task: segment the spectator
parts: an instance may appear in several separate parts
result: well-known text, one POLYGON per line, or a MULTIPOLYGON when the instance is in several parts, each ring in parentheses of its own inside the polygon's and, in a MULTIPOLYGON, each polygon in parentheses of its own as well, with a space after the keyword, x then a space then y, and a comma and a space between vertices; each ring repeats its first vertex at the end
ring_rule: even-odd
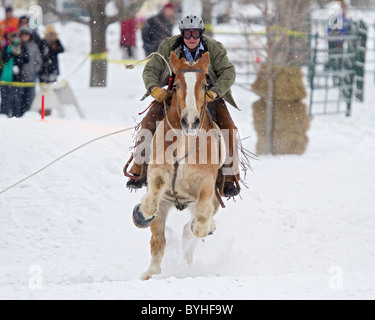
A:
POLYGON ((350 33, 350 29, 351 21, 348 19, 346 14, 347 6, 343 1, 338 1, 338 5, 341 7, 341 11, 340 24, 343 23, 339 26, 329 26, 328 31, 328 36, 333 38, 328 38, 329 54, 329 61, 327 65, 326 64, 326 69, 331 69, 334 71, 341 71, 343 66, 344 42, 345 42, 343 38, 339 38, 343 36, 348 36, 350 33))
POLYGON ((172 32, 174 24, 174 18, 176 9, 173 3, 167 3, 163 8, 161 12, 157 15, 148 19, 145 24, 142 31, 142 38, 144 43, 143 47, 147 57, 152 53, 157 51, 160 44, 163 40, 167 38, 172 36, 172 32))
POLYGON ((20 29, 20 34, 22 42, 26 48, 29 59, 28 63, 24 63, 21 74, 21 82, 25 83, 25 86, 21 88, 21 115, 23 115, 31 109, 31 106, 35 96, 35 84, 37 76, 41 69, 42 65, 41 53, 38 46, 32 39, 33 32, 30 28, 26 26, 22 26, 20 29))
POLYGON ((57 33, 55 29, 52 25, 48 25, 46 28, 44 40, 42 42, 41 52, 42 58, 42 68, 39 77, 41 83, 52 83, 56 82, 59 74, 60 74, 59 67, 58 55, 64 52, 64 48, 61 43, 58 37, 57 33))
POLYGON ((19 28, 26 27, 30 28, 30 30, 32 30, 31 41, 33 41, 37 44, 39 48, 41 48, 42 42, 37 30, 38 29, 31 29, 29 23, 30 20, 28 16, 21 16, 19 20, 19 28))
POLYGON ((134 50, 136 46, 136 37, 137 25, 137 21, 135 17, 132 17, 132 18, 122 21, 121 26, 121 35, 120 46, 123 48, 124 52, 124 58, 133 58, 134 56, 134 50))
POLYGON ((6 18, 0 22, 0 27, 1 45, 1 49, 4 49, 8 44, 5 34, 8 28, 10 27, 15 28, 18 32, 19 24, 19 20, 15 17, 13 15, 13 7, 9 6, 5 8, 6 18))
POLYGON ((9 40, 9 44, 4 49, 2 53, 2 59, 4 63, 4 67, 1 79, 2 83, 1 90, 1 95, 2 99, 1 104, 1 113, 5 114, 9 117, 13 116, 18 117, 22 117, 20 100, 22 88, 18 85, 21 80, 21 76, 24 65, 29 62, 29 59, 25 45, 21 43, 19 36, 14 27, 9 27, 6 31, 7 39, 9 40), (9 83, 9 85, 3 83, 9 83))

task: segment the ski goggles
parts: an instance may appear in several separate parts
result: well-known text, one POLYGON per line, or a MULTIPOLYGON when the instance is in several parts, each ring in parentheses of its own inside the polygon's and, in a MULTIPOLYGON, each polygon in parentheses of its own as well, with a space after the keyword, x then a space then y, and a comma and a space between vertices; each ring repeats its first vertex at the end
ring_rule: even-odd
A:
POLYGON ((182 33, 182 37, 183 35, 184 39, 189 40, 192 38, 196 40, 200 39, 202 37, 203 33, 203 31, 201 30, 183 30, 182 33))

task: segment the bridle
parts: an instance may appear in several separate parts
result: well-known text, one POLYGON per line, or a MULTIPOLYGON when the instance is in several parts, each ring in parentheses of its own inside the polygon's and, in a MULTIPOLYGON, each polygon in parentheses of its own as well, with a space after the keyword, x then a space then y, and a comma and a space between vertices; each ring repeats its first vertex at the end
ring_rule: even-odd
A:
MULTIPOLYGON (((205 86, 204 101, 203 107, 202 105, 200 117, 201 123, 199 130, 202 129, 203 123, 203 117, 204 113, 206 113, 208 118, 208 122, 212 127, 213 128, 214 126, 212 118, 210 113, 207 108, 208 104, 207 99, 208 85, 206 82, 205 86)), ((178 111, 178 113, 181 120, 182 117, 182 110, 180 104, 178 100, 177 90, 177 86, 175 83, 172 88, 172 93, 177 95, 176 96, 176 100, 178 111)), ((206 75, 206 74, 203 70, 199 69, 184 69, 179 71, 175 74, 190 73, 200 73, 206 75)), ((168 113, 170 108, 164 100, 164 105, 166 113, 166 120, 169 127, 176 133, 175 129, 171 124, 168 117, 168 113)))
MULTIPOLYGON (((178 171, 179 166, 182 161, 189 157, 191 153, 196 151, 199 147, 198 145, 195 149, 186 153, 184 157, 178 159, 176 153, 176 149, 173 150, 174 164, 174 172, 172 182, 172 191, 166 193, 167 196, 173 199, 173 200, 166 198, 164 199, 174 204, 178 210, 184 210, 188 205, 192 203, 188 198, 178 195, 178 192, 176 190, 176 186, 178 171)), ((207 125, 206 132, 210 124, 211 128, 216 128, 213 120, 211 114, 208 109, 207 95, 208 89, 208 85, 206 82, 205 86, 204 103, 201 109, 200 119, 201 123, 199 130, 203 128, 204 120, 203 122, 203 118, 205 113, 207 117, 207 125)), ((168 117, 168 113, 170 108, 164 100, 164 105, 166 113, 166 121, 171 130, 176 134, 177 134, 175 129, 170 122, 168 117)), ((204 71, 200 69, 184 69, 177 72, 176 74, 189 73, 193 72, 196 73, 200 73, 206 75, 204 71)), ((173 85, 173 94, 176 94, 176 100, 179 116, 181 120, 182 117, 182 113, 180 105, 178 101, 177 89, 176 85, 173 85)), ((225 208, 225 206, 219 194, 215 187, 216 195, 222 207, 225 208)), ((171 146, 173 142, 169 142, 171 146)))

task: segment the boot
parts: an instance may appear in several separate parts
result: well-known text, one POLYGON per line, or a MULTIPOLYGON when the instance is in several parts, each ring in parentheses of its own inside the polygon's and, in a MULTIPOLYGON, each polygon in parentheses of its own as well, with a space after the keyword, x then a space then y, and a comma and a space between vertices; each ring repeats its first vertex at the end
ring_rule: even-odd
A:
POLYGON ((129 179, 126 185, 127 188, 132 190, 136 190, 141 189, 146 186, 147 186, 147 164, 139 165, 135 163, 134 163, 130 171, 131 174, 138 179, 129 179))
MULTIPOLYGON (((129 179, 126 185, 127 188, 131 190, 137 190, 141 189, 146 186, 147 186, 147 177, 142 177, 137 180, 129 179)), ((139 177, 139 175, 134 174, 135 177, 139 177)))
MULTIPOLYGON (((156 129, 157 122, 164 120, 164 104, 155 101, 150 107, 148 112, 142 121, 141 126, 142 129, 147 129, 153 134, 155 133, 156 129)), ((147 171, 148 167, 147 163, 141 164, 134 163, 132 167, 129 171, 131 175, 140 179, 129 179, 126 185, 129 189, 133 190, 137 190, 147 186, 147 171)), ((142 154, 144 157, 144 150, 139 150, 138 146, 145 140, 143 139, 138 141, 135 147, 135 154, 142 154)), ((151 148, 151 144, 149 147, 151 148)))
POLYGON ((240 194, 240 191, 237 186, 236 179, 240 179, 240 176, 238 175, 234 176, 224 176, 225 181, 224 188, 223 192, 224 196, 229 198, 237 196, 240 194))
POLYGON ((235 197, 239 195, 239 191, 235 183, 233 182, 226 182, 224 188, 224 196, 228 198, 235 197))

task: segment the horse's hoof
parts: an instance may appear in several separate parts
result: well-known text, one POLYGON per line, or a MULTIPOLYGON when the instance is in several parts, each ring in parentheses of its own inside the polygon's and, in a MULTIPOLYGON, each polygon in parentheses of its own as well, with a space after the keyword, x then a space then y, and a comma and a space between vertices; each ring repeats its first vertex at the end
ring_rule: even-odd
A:
POLYGON ((140 209, 141 205, 139 204, 134 208, 133 213, 133 221, 135 225, 139 228, 144 229, 148 228, 152 223, 155 217, 151 218, 150 220, 146 220, 143 215, 140 209))
MULTIPOLYGON (((193 233, 194 235, 195 233, 194 231, 195 221, 196 223, 195 219, 196 218, 194 218, 191 223, 191 230, 193 233)), ((208 235, 209 236, 215 235, 214 234, 215 230, 216 232, 216 227, 214 227, 214 229, 209 232, 208 235)))
POLYGON ((214 235, 215 230, 216 232, 216 227, 209 233, 209 237, 210 236, 214 235))

